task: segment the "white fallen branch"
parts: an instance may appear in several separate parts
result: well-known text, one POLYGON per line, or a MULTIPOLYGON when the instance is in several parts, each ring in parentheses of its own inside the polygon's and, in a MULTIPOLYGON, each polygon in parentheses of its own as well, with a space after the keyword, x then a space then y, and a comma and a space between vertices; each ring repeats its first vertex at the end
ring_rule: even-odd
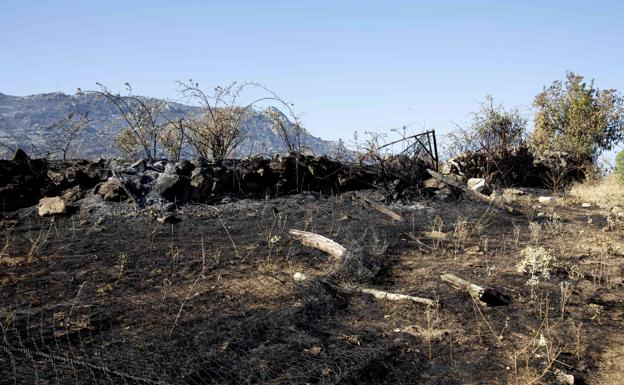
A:
POLYGON ((288 232, 293 238, 299 241, 302 245, 314 248, 325 252, 338 260, 342 260, 348 251, 345 247, 334 241, 321 235, 310 232, 292 229, 288 232))
MULTIPOLYGON (((351 293, 363 293, 371 295, 376 299, 394 301, 410 301, 431 306, 436 306, 437 302, 433 300, 425 298, 401 294, 393 293, 376 289, 356 287, 351 289, 343 288, 332 284, 322 279, 317 280, 339 291, 351 293)), ((305 273, 297 272, 293 275, 293 279, 297 282, 301 282, 311 280, 305 273)))
POLYGON ((385 291, 375 289, 365 288, 358 288, 357 290, 363 293, 370 294, 376 299, 380 299, 394 301, 402 301, 406 300, 431 306, 435 306, 437 304, 436 301, 430 299, 419 297, 401 294, 393 293, 385 291))
POLYGON ((403 217, 395 212, 379 204, 374 202, 370 199, 356 192, 354 196, 360 199, 377 211, 387 216, 393 220, 399 222, 403 222, 403 217))

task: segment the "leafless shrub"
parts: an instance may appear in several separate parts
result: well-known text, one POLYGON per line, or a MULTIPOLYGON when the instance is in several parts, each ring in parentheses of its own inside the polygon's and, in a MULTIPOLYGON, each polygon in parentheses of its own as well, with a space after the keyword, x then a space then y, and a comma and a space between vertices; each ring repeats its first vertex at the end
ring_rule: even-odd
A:
POLYGON ((164 106, 164 102, 140 97, 133 95, 130 83, 125 83, 127 95, 115 94, 102 84, 98 82, 99 90, 82 91, 79 88, 78 93, 91 93, 108 100, 115 105, 126 125, 117 135, 116 142, 121 152, 130 157, 134 157, 142 152, 149 161, 153 161, 158 155, 161 150, 161 136, 170 121, 163 113, 164 106))
POLYGON ((195 152, 197 156, 219 160, 229 157, 241 143, 245 139, 241 130, 241 124, 259 103, 267 101, 276 102, 287 109, 291 117, 295 118, 295 136, 287 132, 283 123, 279 118, 275 122, 286 147, 293 151, 299 151, 301 146, 301 140, 299 135, 303 132, 291 108, 292 104, 288 103, 269 89, 257 83, 247 82, 239 84, 235 82, 225 87, 219 86, 215 87, 212 95, 207 94, 200 88, 199 84, 190 79, 186 82, 176 82, 180 87, 180 91, 185 97, 193 99, 199 102, 202 108, 201 114, 197 117, 188 119, 185 123, 186 130, 183 134, 195 152), (238 101, 247 88, 259 89, 267 95, 245 104, 238 101))
POLYGON ((46 150, 51 154, 59 153, 63 161, 66 161, 71 154, 75 155, 73 146, 74 142, 84 131, 84 130, 91 120, 88 113, 78 114, 71 112, 65 117, 61 119, 57 122, 47 127, 51 141, 49 148, 46 150))

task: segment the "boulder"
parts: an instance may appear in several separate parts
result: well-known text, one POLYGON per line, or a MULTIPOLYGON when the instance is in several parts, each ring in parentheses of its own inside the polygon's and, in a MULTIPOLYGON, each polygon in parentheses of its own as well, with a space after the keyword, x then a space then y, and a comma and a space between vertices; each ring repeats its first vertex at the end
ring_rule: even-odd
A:
POLYGON ((118 180, 111 178, 99 186, 99 188, 96 193, 101 196, 104 200, 109 201, 115 201, 117 202, 126 200, 128 197, 125 191, 118 180))
POLYGON ((61 214, 67 214, 67 207, 64 200, 60 197, 56 197, 47 197, 40 199, 39 203, 38 212, 40 216, 56 215, 61 214))
POLYGON ((188 200, 190 187, 190 178, 178 175, 173 175, 166 173, 162 173, 156 181, 156 191, 160 196, 169 201, 173 201, 182 202, 188 200))
POLYGON ((19 149, 15 152, 13 160, 17 162, 24 162, 28 161, 29 158, 25 151, 21 150, 23 149, 19 149))
POLYGON ((493 191, 493 189, 489 185, 484 178, 470 178, 467 182, 467 187, 472 190, 485 195, 491 195, 493 191))

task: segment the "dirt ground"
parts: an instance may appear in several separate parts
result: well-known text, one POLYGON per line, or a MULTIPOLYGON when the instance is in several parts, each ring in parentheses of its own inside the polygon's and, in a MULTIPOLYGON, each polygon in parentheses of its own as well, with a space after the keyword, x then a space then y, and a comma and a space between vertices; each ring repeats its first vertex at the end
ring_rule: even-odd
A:
POLYGON ((574 378, 574 384, 624 384, 624 288, 624 227, 605 211, 557 202, 540 205, 532 195, 520 197, 514 204, 525 214, 513 215, 486 204, 465 199, 447 201, 423 200, 389 206, 405 220, 393 221, 350 194, 322 197, 316 194, 304 194, 264 201, 243 200, 215 206, 189 205, 176 212, 177 223, 160 224, 148 210, 137 211, 128 204, 86 205, 74 216, 39 218, 33 207, 2 218, 0 240, 0 384, 455 384, 559 384, 574 378), (509 306, 486 307, 439 279, 448 272, 480 285, 495 288, 513 298, 509 306), (343 244, 350 252, 348 262, 340 263, 320 251, 302 245, 288 235, 289 228, 315 232, 343 244), (412 302, 380 300, 353 289, 366 287, 433 299, 440 305, 430 306, 412 302), (517 266, 528 254, 528 250, 546 256, 543 270, 535 263, 523 274, 517 266), (309 279, 296 283, 292 275, 303 272, 309 279))

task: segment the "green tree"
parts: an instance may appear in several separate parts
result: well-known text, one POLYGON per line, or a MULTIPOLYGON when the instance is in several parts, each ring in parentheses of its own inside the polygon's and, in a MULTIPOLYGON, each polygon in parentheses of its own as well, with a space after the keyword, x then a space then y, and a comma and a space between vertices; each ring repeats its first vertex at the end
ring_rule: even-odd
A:
POLYGON ((594 164, 601 152, 605 150, 610 150, 624 138, 624 99, 614 89, 600 90, 594 86, 594 81, 587 83, 584 77, 568 71, 565 81, 557 80, 535 97, 533 104, 536 109, 535 122, 535 127, 529 141, 532 147, 536 152, 541 153, 548 151, 565 151, 577 157, 582 161, 586 161, 594 164))

